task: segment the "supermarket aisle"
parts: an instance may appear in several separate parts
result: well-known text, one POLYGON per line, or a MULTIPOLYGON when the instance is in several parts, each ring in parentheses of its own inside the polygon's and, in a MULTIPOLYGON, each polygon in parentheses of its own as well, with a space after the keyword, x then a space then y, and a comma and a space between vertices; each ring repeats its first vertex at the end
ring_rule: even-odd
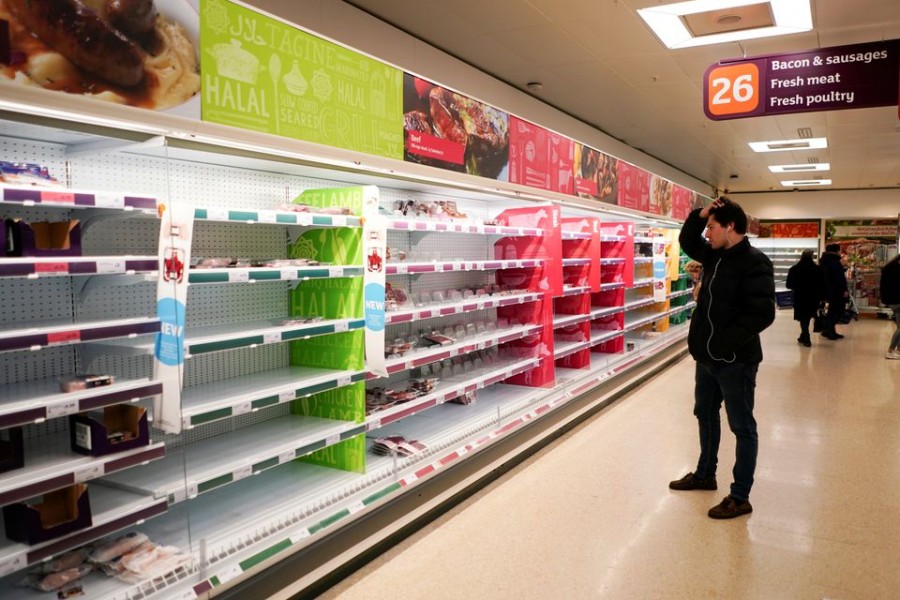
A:
POLYGON ((892 322, 866 319, 843 328, 847 339, 834 343, 817 336, 810 350, 797 345, 795 325, 787 311, 782 311, 763 339, 766 358, 760 371, 756 411, 760 434, 759 466, 752 496, 754 514, 730 521, 713 521, 705 512, 727 494, 734 449, 732 434, 723 432, 718 492, 672 492, 666 483, 693 469, 696 458, 696 424, 691 414, 693 362, 689 357, 659 376, 322 596, 344 600, 383 598, 449 599, 464 598, 822 598, 843 599, 896 597, 900 586, 900 423, 900 362, 883 359, 892 322))

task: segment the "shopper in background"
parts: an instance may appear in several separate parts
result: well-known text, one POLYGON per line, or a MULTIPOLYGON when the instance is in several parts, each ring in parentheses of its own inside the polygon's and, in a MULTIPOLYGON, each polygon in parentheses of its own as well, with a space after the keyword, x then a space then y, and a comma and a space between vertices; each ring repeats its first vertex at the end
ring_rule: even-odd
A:
POLYGON ((892 359, 900 359, 900 253, 884 265, 881 271, 880 288, 881 302, 892 309, 896 328, 890 341, 888 350, 885 358, 892 359))
POLYGON ((825 328, 820 334, 828 339, 837 340, 845 337, 836 331, 836 325, 841 319, 844 313, 846 300, 850 297, 844 268, 841 263, 840 244, 827 244, 819 261, 824 274, 826 298, 828 305, 825 322, 825 328))
POLYGON ((695 260, 691 260, 684 265, 684 271, 690 275, 693 283, 692 294, 695 303, 698 299, 701 286, 702 270, 702 264, 695 260))
POLYGON ((768 257, 750 244, 746 238, 747 218, 742 208, 723 196, 703 208, 692 211, 685 222, 679 238, 682 250, 703 265, 702 287, 689 331, 688 342, 690 352, 696 361, 694 414, 698 420, 700 452, 696 470, 669 484, 672 490, 717 490, 716 474, 721 430, 720 410, 724 401, 729 426, 736 439, 736 453, 730 494, 718 505, 708 511, 709 516, 718 519, 729 519, 753 512, 749 497, 754 478, 758 449, 757 425, 753 415, 756 378, 762 355, 759 334, 773 322, 775 317, 775 291, 773 266, 768 257))
POLYGON ((786 282, 786 287, 793 291, 793 311, 794 319, 800 323, 801 333, 797 341, 807 347, 811 347, 811 341, 809 327, 810 322, 814 317, 821 303, 825 298, 825 289, 824 276, 821 268, 814 262, 812 250, 806 249, 801 254, 800 260, 788 270, 786 282))

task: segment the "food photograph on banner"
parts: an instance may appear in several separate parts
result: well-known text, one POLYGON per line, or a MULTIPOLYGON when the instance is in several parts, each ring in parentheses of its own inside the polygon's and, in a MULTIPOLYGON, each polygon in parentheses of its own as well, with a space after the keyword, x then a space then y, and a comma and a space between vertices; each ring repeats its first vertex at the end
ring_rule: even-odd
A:
POLYGON ((571 139, 519 118, 510 115, 509 182, 531 187, 568 194, 574 194, 574 166, 575 144, 571 139))
POLYGON ((650 181, 650 213, 666 216, 672 216, 673 186, 671 182, 663 178, 656 175, 652 175, 650 181))
POLYGON ((128 3, 98 3, 97 11, 79 10, 80 2, 32 2, 21 0, 0 0, 0 22, 5 22, 8 30, 3 37, 9 59, 0 64, 0 78, 20 84, 87 96, 106 101, 199 118, 199 33, 198 0, 152 0, 144 10, 135 11, 128 3), (58 27, 56 22, 65 22, 68 26, 58 27))
POLYGON ((617 204, 618 188, 618 159, 582 144, 575 143, 575 189, 578 196, 586 198, 591 198, 612 204, 617 204))
POLYGON ((404 158, 407 161, 508 182, 509 170, 510 117, 507 113, 406 72, 403 82, 403 108, 404 158))

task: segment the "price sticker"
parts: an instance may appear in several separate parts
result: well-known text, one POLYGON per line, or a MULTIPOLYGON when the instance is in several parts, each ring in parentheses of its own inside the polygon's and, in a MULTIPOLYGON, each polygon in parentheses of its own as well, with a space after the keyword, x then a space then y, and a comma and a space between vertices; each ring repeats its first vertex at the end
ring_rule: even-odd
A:
POLYGON ((229 221, 229 212, 227 209, 217 208, 207 208, 207 220, 218 221, 229 221))
POLYGON ((187 590, 186 590, 179 594, 175 596, 173 600, 196 600, 197 596, 196 592, 192 588, 187 590))
POLYGON ((216 575, 218 579, 221 584, 224 584, 236 578, 242 574, 243 570, 239 565, 233 567, 216 575))
POLYGON ((404 264, 398 264, 394 266, 396 273, 401 275, 409 273, 408 272, 408 265, 404 264))
POLYGON ((329 267, 329 278, 338 278, 343 277, 344 273, 343 268, 339 267, 329 267))
POLYGON ((360 512, 366 508, 362 501, 355 501, 352 505, 348 507, 348 512, 351 514, 356 514, 360 512))
POLYGON ((124 197, 122 196, 107 194, 96 194, 94 198, 94 206, 100 208, 106 208, 123 209, 125 206, 124 197))
POLYGON ((339 322, 334 325, 334 331, 337 333, 341 332, 345 332, 349 330, 349 323, 347 322, 339 322))
POLYGON ((24 553, 15 556, 7 561, 0 563, 0 577, 6 576, 26 567, 26 557, 24 553))
POLYGON ((97 274, 120 274, 125 273, 125 261, 122 259, 103 259, 96 262, 96 270, 97 274))
POLYGON ((477 351, 484 350, 487 346, 487 342, 479 342, 477 343, 476 344, 476 349, 477 351))
POLYGON ((179 488, 171 494, 172 500, 171 504, 176 504, 185 501, 187 498, 187 490, 184 488, 179 488))
POLYGON ((352 381, 351 376, 343 376, 338 379, 337 383, 337 387, 345 387, 351 385, 352 381))
POLYGON ((370 421, 367 427, 368 432, 369 431, 373 430, 378 429, 381 427, 381 420, 379 419, 375 419, 371 421, 370 421))
POLYGON ((296 394, 294 390, 289 390, 285 391, 279 392, 278 399, 279 397, 279 402, 286 402, 291 401, 296 398, 296 394))
POLYGON ((277 213, 273 211, 263 210, 257 212, 258 219, 260 223, 276 223, 277 213))
POLYGON ((281 269, 280 280, 293 280, 298 278, 298 272, 296 268, 289 268, 285 269, 281 269))
POLYGON ((327 437, 326 438, 325 442, 327 446, 331 446, 336 444, 340 442, 341 438, 340 434, 334 434, 327 437))
POLYGON ((294 534, 289 537, 289 539, 292 545, 309 538, 311 535, 308 529, 305 528, 294 534))
POLYGON ((414 473, 412 473, 403 478, 407 486, 413 483, 418 480, 418 476, 414 473))
POLYGON ((69 415, 77 413, 79 408, 79 404, 77 400, 69 401, 60 404, 52 405, 48 405, 46 408, 46 418, 55 418, 69 415))
POLYGON ((41 202, 45 203, 68 204, 75 204, 75 194, 71 192, 53 191, 47 191, 41 191, 40 196, 41 202))
POLYGON ((187 491, 187 495, 189 499, 196 498, 199 494, 199 488, 198 483, 194 482, 188 484, 187 491))
POLYGON ((228 281, 231 283, 240 283, 249 282, 249 271, 245 270, 237 270, 233 271, 228 271, 228 281))
POLYGON ((347 220, 346 216, 332 216, 332 222, 333 226, 340 227, 347 227, 347 220))
POLYGON ((74 476, 74 483, 80 483, 103 476, 104 474, 104 467, 102 463, 90 465, 87 467, 75 471, 74 476))
POLYGON ((710 118, 723 117, 731 117, 753 113, 760 105, 760 74, 759 67, 754 62, 748 62, 717 66, 707 71, 704 84, 705 111, 710 118))
POLYGON ((250 413, 252 409, 251 402, 245 402, 239 404, 232 408, 232 415, 237 416, 245 414, 250 413))
POLYGON ((292 450, 284 452, 279 454, 278 459, 279 464, 284 464, 293 461, 296 457, 296 453, 292 450))
POLYGON ((239 481, 247 478, 253 475, 253 468, 250 464, 242 466, 233 472, 233 481, 239 481))
POLYGON ((282 341, 281 332, 270 332, 263 335, 264 340, 264 344, 278 343, 282 341))
POLYGON ((57 274, 64 274, 69 272, 69 263, 63 262, 35 262, 34 268, 36 273, 57 274))
POLYGON ((53 332, 47 334, 48 344, 62 344, 81 341, 81 334, 80 330, 73 330, 75 331, 53 332))

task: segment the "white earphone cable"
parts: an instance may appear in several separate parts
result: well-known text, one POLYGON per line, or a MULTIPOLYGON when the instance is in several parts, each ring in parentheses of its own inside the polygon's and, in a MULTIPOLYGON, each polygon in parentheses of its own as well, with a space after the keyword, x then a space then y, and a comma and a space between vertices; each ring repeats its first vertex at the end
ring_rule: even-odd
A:
POLYGON ((731 360, 717 357, 711 352, 711 342, 715 333, 715 330, 713 322, 711 318, 711 310, 713 299, 712 287, 717 274, 717 270, 722 260, 720 256, 715 266, 714 271, 706 288, 709 299, 707 307, 707 319, 711 330, 706 345, 707 351, 710 357, 714 360, 732 364, 736 359, 736 355, 733 351, 733 357, 731 360))

